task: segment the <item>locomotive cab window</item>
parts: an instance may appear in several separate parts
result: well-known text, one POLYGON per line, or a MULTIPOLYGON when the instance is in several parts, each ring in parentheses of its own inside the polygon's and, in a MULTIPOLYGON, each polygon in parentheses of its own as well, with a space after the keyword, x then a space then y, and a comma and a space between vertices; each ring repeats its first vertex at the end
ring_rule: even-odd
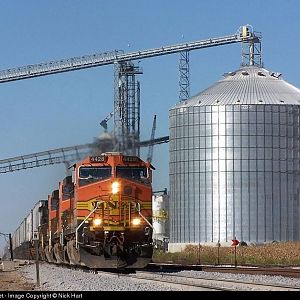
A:
POLYGON ((51 203, 51 210, 54 211, 58 210, 59 206, 59 199, 56 199, 52 198, 51 203))
POLYGON ((107 166, 97 167, 91 167, 87 166, 89 167, 80 167, 79 170, 79 185, 82 186, 89 184, 106 179, 111 177, 112 169, 112 168, 107 166))
POLYGON ((147 175, 147 168, 145 167, 117 167, 116 170, 116 177, 121 178, 125 178, 143 182, 148 180, 147 175))
POLYGON ((74 193, 74 188, 73 184, 66 184, 68 185, 64 185, 62 190, 63 196, 63 200, 66 200, 71 198, 74 193))

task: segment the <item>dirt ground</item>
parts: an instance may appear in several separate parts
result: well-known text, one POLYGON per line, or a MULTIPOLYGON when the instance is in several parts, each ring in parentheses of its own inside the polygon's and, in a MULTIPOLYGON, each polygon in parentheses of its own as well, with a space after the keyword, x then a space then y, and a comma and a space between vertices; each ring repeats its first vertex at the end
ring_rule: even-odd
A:
POLYGON ((35 286, 33 282, 30 282, 24 278, 18 270, 13 270, 15 271, 0 271, 0 291, 30 291, 34 290, 34 286, 35 286))

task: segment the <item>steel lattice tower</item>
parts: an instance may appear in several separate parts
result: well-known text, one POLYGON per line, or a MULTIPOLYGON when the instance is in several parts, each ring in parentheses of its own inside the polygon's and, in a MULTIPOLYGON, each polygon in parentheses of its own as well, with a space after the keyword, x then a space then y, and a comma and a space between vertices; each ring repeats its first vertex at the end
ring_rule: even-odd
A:
POLYGON ((180 53, 179 72, 180 79, 179 77, 179 101, 181 102, 186 100, 189 99, 190 95, 190 89, 189 70, 189 51, 183 51, 181 52, 180 53))
POLYGON ((262 36, 261 32, 254 32, 252 27, 250 25, 248 26, 244 26, 245 30, 244 34, 248 36, 252 36, 253 38, 252 40, 248 41, 242 42, 242 61, 241 65, 242 67, 246 66, 250 66, 263 67, 262 54, 262 47, 261 42, 262 36))
POLYGON ((114 99, 114 135, 116 140, 115 147, 115 151, 120 151, 132 155, 139 155, 140 153, 138 144, 140 140, 140 83, 136 79, 136 75, 143 73, 140 67, 136 66, 131 62, 115 63, 115 69, 114 76, 115 80, 114 99))

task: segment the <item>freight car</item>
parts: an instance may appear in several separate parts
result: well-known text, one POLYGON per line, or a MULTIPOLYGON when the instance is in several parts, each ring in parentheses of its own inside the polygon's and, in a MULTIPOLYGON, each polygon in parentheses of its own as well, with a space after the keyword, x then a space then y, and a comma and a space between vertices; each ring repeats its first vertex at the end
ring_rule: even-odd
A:
POLYGON ((72 166, 72 176, 68 176, 59 183, 58 189, 53 191, 46 201, 39 202, 13 235, 13 249, 16 257, 31 258, 33 254, 32 240, 34 232, 38 233, 39 241, 39 255, 42 260, 59 264, 83 265, 92 268, 143 268, 151 261, 153 250, 152 233, 153 229, 152 222, 152 172, 153 166, 148 162, 142 161, 139 157, 124 155, 118 152, 109 152, 96 156, 89 156, 82 161, 72 166), (38 221, 27 221, 27 218, 33 218, 38 210, 38 221))
POLYGON ((34 206, 28 215, 24 219, 16 230, 12 235, 12 243, 13 253, 15 258, 24 259, 33 259, 35 254, 32 246, 32 242, 34 233, 40 231, 44 228, 48 221, 48 204, 46 200, 39 200, 34 206))

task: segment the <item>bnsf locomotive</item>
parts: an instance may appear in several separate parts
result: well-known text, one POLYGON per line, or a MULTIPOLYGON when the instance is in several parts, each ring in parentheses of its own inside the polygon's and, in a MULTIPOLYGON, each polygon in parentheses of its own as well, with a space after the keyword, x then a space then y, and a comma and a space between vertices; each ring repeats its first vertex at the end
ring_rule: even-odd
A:
POLYGON ((28 216, 12 236, 13 250, 15 258, 34 258, 33 235, 38 233, 39 243, 39 253, 40 259, 50 262, 86 266, 90 268, 144 268, 150 261, 153 253, 152 232, 152 178, 151 173, 153 168, 151 164, 135 156, 129 156, 113 152, 95 156, 90 156, 73 166, 72 176, 67 177, 59 183, 59 190, 54 190, 47 200, 39 201, 28 216))

